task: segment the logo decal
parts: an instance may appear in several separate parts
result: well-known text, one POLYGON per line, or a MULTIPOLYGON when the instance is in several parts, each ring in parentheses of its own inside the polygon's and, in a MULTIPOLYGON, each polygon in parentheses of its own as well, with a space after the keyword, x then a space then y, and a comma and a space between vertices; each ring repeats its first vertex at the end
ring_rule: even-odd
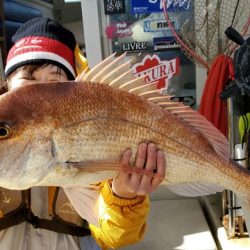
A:
POLYGON ((122 43, 122 50, 125 51, 135 51, 133 52, 140 51, 145 51, 147 48, 147 42, 133 42, 129 43, 122 43))
MULTIPOLYGON (((164 19, 157 19, 155 20, 145 20, 143 24, 143 28, 144 32, 157 32, 164 31, 168 30, 170 33, 171 35, 170 27, 169 29, 168 24, 166 20, 164 19)), ((175 30, 179 30, 179 25, 177 21, 175 20, 171 20, 173 26, 175 30)))
POLYGON ((168 86, 168 80, 174 76, 175 75, 179 73, 179 58, 175 58, 171 60, 167 61, 161 61, 159 57, 155 54, 153 55, 148 55, 144 57, 141 63, 138 63, 133 66, 133 70, 134 74, 138 77, 143 77, 144 75, 146 83, 158 82, 157 87, 160 90, 167 90, 168 86))
POLYGON ((105 12, 106 15, 110 14, 114 14, 125 13, 125 0, 104 0, 104 4, 105 12))
POLYGON ((131 0, 131 11, 133 14, 144 13, 162 12, 163 10, 163 1, 166 1, 166 6, 168 11, 187 11, 191 8, 190 7, 191 0, 131 0))
POLYGON ((129 24, 126 22, 121 22, 119 23, 114 23, 107 27, 106 30, 106 34, 109 39, 117 38, 122 37, 131 36, 133 33, 130 24, 129 24))
POLYGON ((170 50, 174 49, 178 49, 180 48, 180 44, 177 43, 174 37, 161 37, 157 38, 153 38, 154 51, 170 50))
POLYGON ((70 202, 66 202, 68 203, 65 203, 60 207, 59 212, 63 214, 69 214, 74 215, 72 214, 77 214, 74 208, 70 202))

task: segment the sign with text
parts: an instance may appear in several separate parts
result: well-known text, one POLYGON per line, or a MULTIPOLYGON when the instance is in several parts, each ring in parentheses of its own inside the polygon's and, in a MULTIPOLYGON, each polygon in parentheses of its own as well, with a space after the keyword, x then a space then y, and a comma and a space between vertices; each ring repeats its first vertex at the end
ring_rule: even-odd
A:
POLYGON ((175 58, 171 60, 167 60, 161 61, 161 59, 155 54, 153 55, 146 55, 143 59, 141 63, 134 64, 132 69, 135 76, 139 77, 143 77, 144 75, 146 83, 158 82, 156 87, 160 90, 167 90, 168 86, 168 80, 172 78, 175 75, 179 73, 179 58, 175 58))
MULTIPOLYGON (((131 12, 134 14, 143 13, 162 12, 163 12, 163 1, 165 1, 165 0, 131 0, 131 12)), ((170 11, 185 11, 189 10, 191 0, 166 0, 166 4, 167 10, 170 11)))
POLYGON ((104 0, 104 4, 105 14, 107 15, 112 14, 116 14, 125 13, 125 0, 104 0))
POLYGON ((130 24, 126 22, 118 22, 116 23, 112 23, 108 26, 106 28, 106 34, 109 39, 113 39, 115 38, 131 36, 133 34, 132 29, 130 24))
POLYGON ((134 41, 136 42, 126 43, 122 43, 122 51, 138 52, 141 52, 147 50, 147 42, 138 42, 134 41))
POLYGON ((154 51, 160 51, 169 50, 180 49, 180 44, 177 43, 175 37, 161 37, 157 38, 153 38, 153 45, 154 51))
MULTIPOLYGON (((143 31, 146 32, 158 32, 168 30, 170 33, 171 35, 171 32, 168 26, 166 19, 148 19, 143 21, 143 31)), ((178 21, 174 20, 171 20, 172 24, 175 30, 179 30, 179 26, 178 21)))

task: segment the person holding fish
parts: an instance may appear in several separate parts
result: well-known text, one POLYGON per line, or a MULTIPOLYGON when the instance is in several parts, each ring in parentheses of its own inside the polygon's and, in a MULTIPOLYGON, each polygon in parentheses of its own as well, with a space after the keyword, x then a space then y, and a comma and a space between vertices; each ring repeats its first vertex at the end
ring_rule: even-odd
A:
MULTIPOLYGON (((102 202, 99 203, 101 214, 98 219, 98 225, 86 224, 75 211, 70 202, 72 198, 65 195, 80 197, 82 193, 77 193, 77 189, 70 193, 58 187, 33 187, 29 190, 21 191, 8 190, 1 188, 0 215, 0 249, 37 249, 61 249, 68 249, 72 250, 83 249, 100 249, 116 248, 140 241, 144 235, 149 205, 149 199, 147 195, 158 187, 165 175, 165 159, 162 151, 158 151, 154 143, 142 143, 138 145, 135 167, 158 173, 158 175, 143 175, 120 173, 112 180, 102 182, 95 185, 98 189, 102 202), (21 210, 14 205, 19 202, 24 205, 21 210), (12 211, 10 217, 6 211, 12 211)), ((13 91, 17 88, 30 84, 53 82, 63 82, 74 79, 87 65, 86 59, 81 54, 73 33, 68 30, 55 21, 44 17, 40 17, 31 20, 22 25, 12 38, 14 44, 9 52, 5 70, 7 91, 13 91)), ((130 149, 124 149, 120 162, 127 167, 131 167, 129 164, 132 154, 130 149)), ((86 201, 81 210, 86 210, 86 217, 92 213, 91 201, 86 201)))

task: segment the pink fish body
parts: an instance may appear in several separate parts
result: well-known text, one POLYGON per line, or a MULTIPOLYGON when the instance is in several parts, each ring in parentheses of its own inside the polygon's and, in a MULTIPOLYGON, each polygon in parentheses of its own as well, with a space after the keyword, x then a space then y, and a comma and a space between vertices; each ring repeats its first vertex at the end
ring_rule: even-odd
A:
POLYGON ((120 64, 123 58, 110 57, 77 80, 80 82, 48 83, 28 85, 9 92, 0 97, 0 187, 15 189, 24 189, 34 186, 62 186, 66 188, 84 186, 116 176, 117 172, 122 170, 118 163, 122 153, 128 147, 132 149, 134 160, 138 144, 143 141, 156 143, 157 147, 166 153, 167 171, 163 185, 167 185, 171 190, 181 195, 194 196, 210 194, 225 189, 230 189, 243 199, 245 209, 250 211, 250 172, 238 166, 229 159, 228 144, 227 139, 203 117, 193 110, 180 104, 171 102, 169 96, 161 96, 155 88, 155 84, 145 85, 142 79, 133 79, 127 69, 128 63, 120 64))

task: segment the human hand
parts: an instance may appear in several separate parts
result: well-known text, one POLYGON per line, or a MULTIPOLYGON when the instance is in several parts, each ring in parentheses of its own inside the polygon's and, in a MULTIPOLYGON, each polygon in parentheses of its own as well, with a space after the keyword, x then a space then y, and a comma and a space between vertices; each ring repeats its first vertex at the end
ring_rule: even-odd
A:
MULTIPOLYGON (((134 198, 138 195, 145 195, 155 190, 159 185, 164 178, 166 169, 165 164, 165 159, 163 151, 157 151, 154 143, 141 143, 138 147, 137 155, 135 163, 135 167, 142 169, 144 168, 150 172, 157 174, 155 176, 141 175, 134 173, 132 174, 120 172, 113 180, 112 185, 112 190, 115 195, 121 198, 134 198)), ((132 155, 132 151, 128 148, 123 154, 121 159, 121 163, 126 167, 130 167, 129 162, 132 155)))

